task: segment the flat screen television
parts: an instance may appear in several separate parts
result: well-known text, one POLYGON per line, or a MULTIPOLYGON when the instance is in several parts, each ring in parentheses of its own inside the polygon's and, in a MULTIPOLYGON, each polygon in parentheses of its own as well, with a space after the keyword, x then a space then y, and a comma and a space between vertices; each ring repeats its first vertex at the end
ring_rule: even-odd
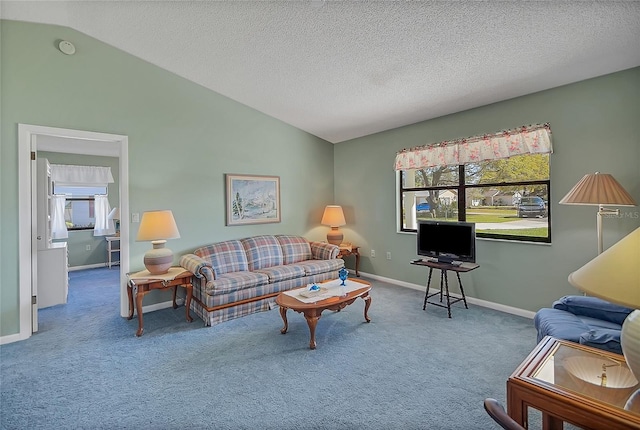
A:
POLYGON ((442 262, 460 261, 475 263, 476 258, 475 245, 475 223, 437 221, 419 221, 417 227, 417 255, 435 258, 442 262))

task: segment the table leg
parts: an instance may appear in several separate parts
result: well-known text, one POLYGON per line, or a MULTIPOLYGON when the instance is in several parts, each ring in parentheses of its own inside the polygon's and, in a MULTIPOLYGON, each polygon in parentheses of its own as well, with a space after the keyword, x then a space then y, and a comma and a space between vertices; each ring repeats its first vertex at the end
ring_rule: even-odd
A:
POLYGON ((185 301, 186 313, 186 318, 188 322, 192 322, 194 320, 193 319, 190 315, 190 306, 192 298, 193 290, 193 286, 191 282, 189 282, 184 285, 186 289, 186 297, 185 301))
POLYGON ((427 309, 426 308, 428 297, 429 295, 430 283, 433 270, 433 268, 430 268, 429 271, 428 279, 426 287, 426 291, 423 306, 423 310, 427 309))
POLYGON ((173 299, 172 305, 173 303, 173 309, 177 309, 178 305, 177 307, 176 301, 177 291, 178 286, 176 284, 173 288, 173 299))
POLYGON ((317 324, 318 320, 320 319, 320 315, 308 314, 305 311, 305 318, 307 321, 309 327, 310 333, 310 341, 309 346, 311 350, 316 349, 315 331, 317 324))
POLYGON ((509 416, 519 424, 525 428, 528 428, 528 408, 521 398, 519 394, 517 389, 513 388, 509 380, 507 383, 507 412, 509 416))
POLYGON ((284 334, 287 332, 288 328, 288 323, 286 315, 288 308, 281 306, 279 308, 280 314, 284 324, 283 328, 281 329, 281 333, 284 334))
POLYGON ((563 421, 547 413, 542 412, 542 430, 563 430, 563 421))
POLYGON ((368 316, 368 310, 370 306, 371 302, 371 296, 368 295, 368 292, 366 295, 362 297, 365 301, 364 313, 364 317, 367 323, 368 323, 371 321, 369 317, 368 316))
POLYGON ((139 327, 136 333, 136 336, 141 337, 144 331, 143 324, 143 315, 142 306, 143 298, 146 293, 145 291, 140 292, 138 288, 137 290, 136 295, 136 311, 137 309, 139 327))
POLYGON ((446 292, 447 307, 448 313, 448 318, 451 318, 451 310, 450 297, 448 283, 448 279, 447 272, 446 270, 442 270, 443 277, 444 277, 446 292))
POLYGON ((133 318, 134 310, 133 296, 131 283, 127 281, 127 291, 129 307, 129 314, 127 319, 130 320, 133 318))
POLYGON ((360 277, 359 271, 360 261, 360 255, 359 251, 356 250, 354 253, 355 255, 355 272, 357 277, 360 277))
POLYGON ((466 309, 468 309, 468 308, 464 291, 462 283, 460 279, 460 275, 459 272, 456 272, 457 277, 461 293, 464 304, 466 309))

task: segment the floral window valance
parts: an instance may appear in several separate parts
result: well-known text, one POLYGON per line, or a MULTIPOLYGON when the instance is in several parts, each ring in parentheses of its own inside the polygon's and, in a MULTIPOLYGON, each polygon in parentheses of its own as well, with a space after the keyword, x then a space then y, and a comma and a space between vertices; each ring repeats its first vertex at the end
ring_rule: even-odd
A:
POLYGON ((51 167, 52 180, 59 186, 106 186, 110 183, 114 183, 114 179, 112 175, 110 167, 74 165, 62 165, 52 164, 51 167))
POLYGON ((552 153, 551 131, 549 123, 520 127, 495 133, 426 145, 402 150, 398 152, 395 161, 395 170, 401 170, 418 169, 436 166, 458 165, 483 161, 507 158, 516 155, 542 153, 552 153))

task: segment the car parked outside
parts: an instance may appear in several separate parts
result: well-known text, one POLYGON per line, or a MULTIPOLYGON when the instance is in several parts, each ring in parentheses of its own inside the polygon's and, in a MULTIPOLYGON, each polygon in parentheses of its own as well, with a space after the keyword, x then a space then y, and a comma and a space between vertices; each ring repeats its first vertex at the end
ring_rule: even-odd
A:
POLYGON ((541 197, 535 196, 530 197, 522 197, 517 207, 517 216, 520 218, 533 216, 536 217, 543 217, 547 216, 547 209, 546 205, 544 201, 541 197))
POLYGON ((426 212, 430 211, 430 207, 429 203, 424 202, 422 203, 418 203, 420 204, 416 205, 416 211, 419 212, 426 212))

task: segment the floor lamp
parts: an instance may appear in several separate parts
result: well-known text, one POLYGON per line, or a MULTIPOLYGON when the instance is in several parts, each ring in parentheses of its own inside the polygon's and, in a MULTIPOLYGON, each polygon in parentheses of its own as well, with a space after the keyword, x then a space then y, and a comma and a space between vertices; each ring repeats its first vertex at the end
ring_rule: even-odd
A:
POLYGON ((598 254, 603 253, 602 217, 606 215, 619 215, 619 209, 613 209, 602 206, 604 205, 627 206, 635 206, 636 203, 629 193, 609 174, 597 173, 585 175, 567 194, 559 203, 561 204, 584 205, 598 205, 597 225, 598 254))

